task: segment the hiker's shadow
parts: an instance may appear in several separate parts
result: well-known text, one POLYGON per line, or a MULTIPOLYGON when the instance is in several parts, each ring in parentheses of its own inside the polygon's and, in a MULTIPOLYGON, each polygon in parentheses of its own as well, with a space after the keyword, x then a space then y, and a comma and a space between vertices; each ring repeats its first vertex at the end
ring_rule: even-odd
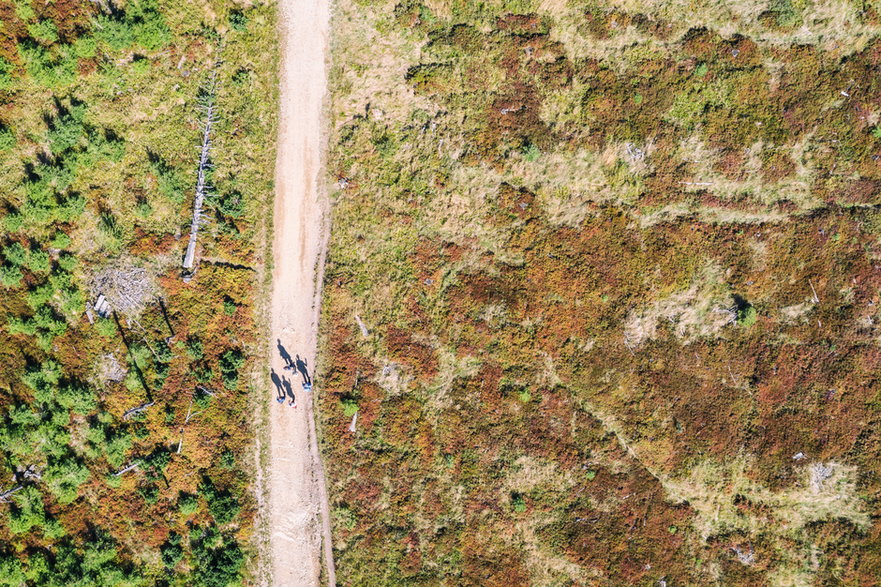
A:
POLYGON ((283 378, 282 382, 284 389, 284 391, 290 399, 292 405, 296 404, 296 397, 293 390, 292 386, 290 382, 287 378, 283 378))
POLYGON ((299 371, 303 377, 303 383, 311 386, 312 380, 309 374, 307 366, 307 361, 303 359, 297 354, 295 364, 297 371, 299 371))
POLYGON ((285 362, 286 366, 291 366, 293 363, 292 357, 286 349, 281 343, 280 339, 277 339, 277 348, 281 357, 285 362))
POLYGON ((285 396, 285 390, 281 379, 277 373, 272 368, 271 373, 271 379, 276 389, 277 399, 283 400, 285 396))

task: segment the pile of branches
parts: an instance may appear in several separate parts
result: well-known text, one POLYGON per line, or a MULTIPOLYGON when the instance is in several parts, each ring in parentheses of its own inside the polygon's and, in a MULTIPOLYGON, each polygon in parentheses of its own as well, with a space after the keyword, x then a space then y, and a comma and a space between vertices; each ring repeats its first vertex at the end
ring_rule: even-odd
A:
POLYGON ((92 278, 91 291, 95 297, 103 295, 113 311, 125 314, 136 314, 141 312, 146 305, 155 295, 155 287, 146 269, 131 264, 119 263, 103 269, 92 278))

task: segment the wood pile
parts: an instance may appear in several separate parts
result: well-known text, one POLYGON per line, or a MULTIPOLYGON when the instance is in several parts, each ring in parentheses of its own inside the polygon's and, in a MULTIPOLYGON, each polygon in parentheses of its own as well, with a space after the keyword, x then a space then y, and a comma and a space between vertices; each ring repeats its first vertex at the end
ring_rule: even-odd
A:
POLYGON ((154 298, 154 285, 146 269, 131 264, 117 264, 103 269, 92 279, 91 290, 97 295, 93 306, 97 314, 107 319, 114 311, 127 315, 132 315, 140 313, 149 301, 154 298))

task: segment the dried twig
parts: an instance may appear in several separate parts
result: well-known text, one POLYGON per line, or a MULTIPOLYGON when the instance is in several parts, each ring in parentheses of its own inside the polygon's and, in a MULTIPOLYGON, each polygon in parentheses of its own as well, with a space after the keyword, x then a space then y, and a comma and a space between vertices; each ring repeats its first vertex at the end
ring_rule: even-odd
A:
POLYGON ((16 487, 6 491, 0 495, 0 503, 8 503, 10 496, 24 488, 22 484, 16 487))
POLYGON ((369 335, 369 331, 359 315, 355 314, 355 319, 358 326, 362 335, 362 337, 367 338, 369 335))
POLYGON ((113 474, 113 476, 118 477, 131 470, 138 468, 138 462, 132 462, 132 463, 113 474))
POLYGON ((144 411, 150 407, 154 405, 155 401, 150 401, 130 409, 126 411, 123 415, 123 419, 127 420, 136 415, 144 411))

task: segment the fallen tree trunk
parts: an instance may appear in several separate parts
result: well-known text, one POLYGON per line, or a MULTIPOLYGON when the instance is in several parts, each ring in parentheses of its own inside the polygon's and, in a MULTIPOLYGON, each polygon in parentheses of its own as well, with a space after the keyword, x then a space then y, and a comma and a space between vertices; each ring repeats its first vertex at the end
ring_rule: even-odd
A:
POLYGON ((206 173, 210 165, 209 159, 211 140, 210 136, 212 124, 216 121, 215 114, 216 70, 212 77, 203 109, 205 116, 202 138, 196 188, 194 201, 190 235, 183 263, 183 267, 186 276, 191 276, 194 271, 195 261, 195 255, 199 226, 202 220, 202 211, 206 190, 206 173))

